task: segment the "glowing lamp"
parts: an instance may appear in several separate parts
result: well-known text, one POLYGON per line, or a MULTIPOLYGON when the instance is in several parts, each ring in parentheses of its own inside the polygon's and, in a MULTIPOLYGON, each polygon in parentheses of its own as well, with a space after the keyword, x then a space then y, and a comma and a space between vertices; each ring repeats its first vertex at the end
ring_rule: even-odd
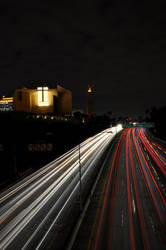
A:
POLYGON ((92 90, 89 86, 88 91, 89 93, 93 91, 92 90))

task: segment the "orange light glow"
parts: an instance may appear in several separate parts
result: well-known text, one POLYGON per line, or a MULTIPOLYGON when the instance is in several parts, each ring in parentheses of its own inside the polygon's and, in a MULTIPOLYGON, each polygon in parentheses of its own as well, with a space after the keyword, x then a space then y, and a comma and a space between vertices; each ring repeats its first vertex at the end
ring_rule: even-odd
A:
POLYGON ((92 90, 91 87, 88 87, 88 91, 89 93, 93 91, 92 90))
POLYGON ((13 97, 6 97, 4 95, 0 101, 0 103, 6 103, 13 102, 13 97))

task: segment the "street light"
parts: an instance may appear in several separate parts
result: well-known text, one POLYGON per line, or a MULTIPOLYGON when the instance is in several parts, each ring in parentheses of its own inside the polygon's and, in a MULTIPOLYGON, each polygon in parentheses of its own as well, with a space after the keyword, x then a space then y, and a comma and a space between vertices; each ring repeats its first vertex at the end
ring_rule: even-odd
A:
POLYGON ((82 211, 82 185, 81 174, 82 176, 81 171, 81 157, 80 146, 80 142, 78 147, 79 149, 79 181, 80 185, 79 190, 80 206, 80 210, 82 211))

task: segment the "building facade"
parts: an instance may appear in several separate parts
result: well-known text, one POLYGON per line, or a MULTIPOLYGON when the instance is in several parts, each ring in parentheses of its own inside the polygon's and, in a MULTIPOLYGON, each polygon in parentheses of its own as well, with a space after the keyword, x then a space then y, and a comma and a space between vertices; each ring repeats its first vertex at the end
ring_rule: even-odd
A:
POLYGON ((10 111, 13 111, 13 97, 6 97, 4 95, 0 101, 0 111, 4 111, 2 112, 8 111, 6 112, 10 111))
POLYGON ((72 93, 71 91, 64 88, 59 85, 58 84, 56 89, 49 89, 49 88, 45 86, 37 87, 37 89, 27 89, 29 88, 16 89, 14 93, 13 100, 13 107, 15 111, 19 111, 33 113, 39 114, 52 113, 59 115, 71 115, 72 113, 72 93))

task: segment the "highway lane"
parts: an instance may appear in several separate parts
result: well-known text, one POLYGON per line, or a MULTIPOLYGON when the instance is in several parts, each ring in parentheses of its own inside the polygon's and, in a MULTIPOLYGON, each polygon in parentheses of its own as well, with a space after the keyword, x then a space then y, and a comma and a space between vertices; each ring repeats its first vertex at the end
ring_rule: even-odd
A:
MULTIPOLYGON (((75 160, 74 155, 77 157, 78 146, 74 147, 76 148, 71 149, 71 150, 54 161, 48 164, 44 167, 25 179, 14 186, 13 186, 8 190, 4 193, 0 195, 0 203, 1 203, 5 200, 10 197, 14 194, 14 195, 18 192, 22 193, 22 187, 23 189, 26 187, 30 184, 30 187, 34 180, 36 184, 38 177, 40 182, 43 174, 45 179, 47 173, 50 174, 51 174, 51 170, 55 171, 55 167, 57 170, 57 166, 59 168, 61 168, 61 163, 66 164, 66 163, 71 164, 72 162, 70 161, 75 160), (60 167, 59 166, 60 164, 60 167)), ((102 133, 99 133, 99 134, 95 136, 92 138, 87 139, 85 142, 81 143, 80 148, 81 146, 81 151, 83 151, 85 146, 88 144, 88 147, 92 146, 91 145, 89 142, 95 143, 95 140, 99 140, 102 135, 102 133)))
POLYGON ((72 250, 79 249, 93 249, 97 250, 102 249, 122 249, 127 250, 148 249, 152 250, 161 249, 165 250, 166 238, 166 181, 165 177, 166 159, 164 152, 164 147, 155 142, 150 139, 145 129, 131 128, 124 130, 115 148, 111 159, 107 164, 104 176, 100 188, 94 196, 94 206, 93 200, 81 227, 72 250), (85 222, 91 221, 90 226, 85 222), (156 150, 156 143, 159 148, 159 150, 156 150))
MULTIPOLYGON (((14 204, 17 200, 21 200, 21 202, 25 199, 27 198, 26 195, 28 196, 36 191, 37 191, 43 187, 43 185, 45 189, 45 183, 49 180, 48 186, 49 184, 50 186, 50 179, 56 175, 56 178, 63 175, 62 174, 65 170, 66 172, 68 166, 72 166, 72 163, 75 163, 78 158, 78 147, 76 147, 70 151, 62 157, 61 157, 54 161, 52 163, 38 171, 37 173, 32 175, 33 176, 28 177, 28 180, 24 180, 17 188, 13 187, 13 189, 6 194, 2 194, 0 200, 1 207, 0 213, 2 210, 2 208, 6 210, 6 206, 3 205, 6 201, 7 198, 7 205, 9 205, 13 208, 14 204), (15 195, 17 195, 16 199, 15 195)), ((83 156, 86 151, 87 153, 89 149, 94 145, 103 137, 103 133, 100 133, 92 139, 92 138, 87 140, 83 143, 80 145, 81 155, 83 156)), ((1 218, 0 222, 3 219, 1 218)))
MULTIPOLYGON (((49 243, 49 235, 54 231, 59 230, 59 225, 64 225, 64 219, 69 210, 74 206, 74 202, 78 200, 79 188, 79 171, 78 146, 65 154, 46 166, 11 188, 0 196, 0 249, 41 249, 49 243)), ((82 188, 89 186, 91 176, 95 171, 97 163, 116 134, 117 130, 122 128, 112 128, 103 131, 80 144, 81 167, 82 177, 82 188)))

